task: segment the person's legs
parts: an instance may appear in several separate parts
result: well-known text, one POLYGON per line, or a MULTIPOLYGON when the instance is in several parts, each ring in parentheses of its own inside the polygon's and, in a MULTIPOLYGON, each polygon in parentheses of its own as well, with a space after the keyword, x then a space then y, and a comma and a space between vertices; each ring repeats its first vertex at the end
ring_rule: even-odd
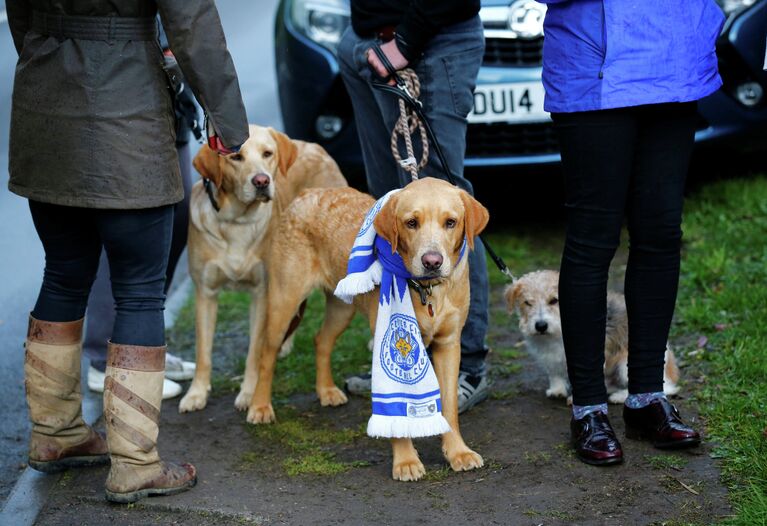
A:
MULTIPOLYGON (((85 328, 84 351, 94 369, 103 374, 106 368, 107 352, 107 343, 111 336, 116 317, 115 304, 112 293, 108 260, 105 251, 102 251, 97 274, 88 299, 88 316, 85 328)), ((188 143, 177 147, 185 198, 174 206, 173 231, 164 290, 166 294, 174 276, 175 268, 187 244, 189 213, 189 201, 191 189, 191 154, 190 147, 188 143)), ((175 375, 176 380, 189 379, 193 371, 193 364, 174 357, 167 352, 166 359, 166 374, 175 375)), ((163 399, 176 397, 181 391, 181 387, 170 380, 165 380, 163 390, 163 399)), ((103 389, 101 377, 97 375, 91 383, 89 374, 89 387, 99 392, 103 389)))
POLYGON ((576 418, 578 418, 578 407, 601 405, 606 412, 607 396, 603 374, 606 324, 606 303, 608 272, 611 261, 619 244, 629 182, 635 152, 636 130, 635 118, 629 109, 553 115, 560 141, 566 194, 567 228, 565 246, 562 258, 559 288, 559 296, 562 330, 576 418))
MULTIPOLYGON (((641 109, 635 166, 629 191, 627 212, 630 241, 629 258, 625 279, 625 290, 629 327, 629 391, 631 395, 658 393, 662 396, 664 359, 668 336, 675 305, 679 278, 683 195, 686 176, 694 143, 696 116, 695 103, 649 106, 641 109)), ((627 401, 627 406, 635 403, 634 399, 627 401)))
POLYGON ((165 342, 163 313, 165 296, 164 292, 167 264, 172 234, 173 206, 139 210, 99 210, 97 224, 109 262, 112 288, 116 309, 115 323, 111 338, 112 343, 145 346, 162 346, 165 342))
POLYGON ((42 286, 32 314, 35 319, 52 322, 68 322, 82 319, 85 313, 89 292, 95 277, 101 248, 101 243, 98 231, 94 226, 90 210, 29 201, 29 205, 35 227, 44 249, 46 261, 42 286))
POLYGON ((89 360, 91 367, 102 373, 106 370, 107 350, 107 343, 111 336, 115 320, 115 311, 106 252, 102 250, 96 277, 92 285, 87 305, 87 321, 85 325, 84 350, 86 356, 89 360))
POLYGON ((24 371, 27 401, 32 428, 29 446, 29 465, 34 469, 45 472, 57 472, 68 468, 108 463, 106 441, 83 422, 80 385, 80 368, 83 318, 89 290, 95 274, 100 248, 100 241, 89 210, 53 205, 30 201, 29 205, 33 220, 46 254, 44 279, 36 305, 30 316, 26 346, 24 371))
POLYGON ((95 218, 109 261, 113 295, 116 307, 116 320, 108 350, 104 398, 104 411, 112 465, 106 483, 107 500, 120 503, 133 502, 147 496, 174 494, 192 487, 196 481, 196 469, 190 465, 176 465, 161 461, 156 445, 158 435, 165 360, 165 342, 163 314, 165 277, 172 233, 173 206, 139 210, 99 210, 95 218))

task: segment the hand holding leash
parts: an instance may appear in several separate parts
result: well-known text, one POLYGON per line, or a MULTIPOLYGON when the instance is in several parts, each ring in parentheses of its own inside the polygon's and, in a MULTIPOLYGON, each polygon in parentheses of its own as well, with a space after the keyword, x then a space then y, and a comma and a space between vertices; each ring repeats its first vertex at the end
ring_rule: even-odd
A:
POLYGON ((399 50, 395 40, 392 40, 377 47, 382 53, 378 53, 376 48, 369 48, 366 53, 368 63, 373 71, 380 77, 384 79, 388 79, 388 84, 395 85, 396 81, 392 76, 391 72, 403 69, 407 67, 409 63, 399 50), (383 54, 383 61, 380 55, 383 54), (372 54, 371 51, 376 51, 372 54))

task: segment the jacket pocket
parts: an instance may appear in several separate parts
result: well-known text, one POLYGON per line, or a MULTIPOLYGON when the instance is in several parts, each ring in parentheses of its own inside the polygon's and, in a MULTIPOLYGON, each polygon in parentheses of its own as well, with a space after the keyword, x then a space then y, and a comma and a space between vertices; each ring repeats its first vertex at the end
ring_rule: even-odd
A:
POLYGON ((457 116, 465 119, 473 107, 475 87, 484 52, 484 45, 441 58, 446 74, 453 101, 453 108, 457 116))

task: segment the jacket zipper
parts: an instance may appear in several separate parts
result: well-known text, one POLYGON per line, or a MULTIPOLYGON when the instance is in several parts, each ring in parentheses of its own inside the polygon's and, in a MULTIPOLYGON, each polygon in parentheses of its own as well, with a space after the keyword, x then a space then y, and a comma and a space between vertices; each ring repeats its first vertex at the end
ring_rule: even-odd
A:
POLYGON ((607 48, 606 23, 606 16, 605 1, 607 0, 602 0, 601 5, 602 3, 602 51, 603 53, 602 58, 602 62, 600 66, 599 76, 598 74, 599 79, 604 79, 604 68, 606 60, 607 48))

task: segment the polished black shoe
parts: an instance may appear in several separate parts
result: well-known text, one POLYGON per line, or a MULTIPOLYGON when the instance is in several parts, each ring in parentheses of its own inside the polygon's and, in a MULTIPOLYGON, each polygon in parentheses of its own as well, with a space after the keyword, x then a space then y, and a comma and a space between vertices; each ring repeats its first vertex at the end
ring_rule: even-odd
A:
POLYGON ((591 465, 604 466, 618 464, 623 461, 623 454, 621 446, 609 421, 606 414, 600 411, 591 413, 576 421, 574 417, 571 421, 571 440, 577 456, 580 460, 591 465))
POLYGON ((624 406, 623 416, 625 421, 627 438, 636 439, 643 439, 651 441, 654 447, 661 449, 678 449, 698 446, 701 441, 699 433, 684 423, 676 407, 664 398, 655 400, 643 408, 635 409, 624 406))

